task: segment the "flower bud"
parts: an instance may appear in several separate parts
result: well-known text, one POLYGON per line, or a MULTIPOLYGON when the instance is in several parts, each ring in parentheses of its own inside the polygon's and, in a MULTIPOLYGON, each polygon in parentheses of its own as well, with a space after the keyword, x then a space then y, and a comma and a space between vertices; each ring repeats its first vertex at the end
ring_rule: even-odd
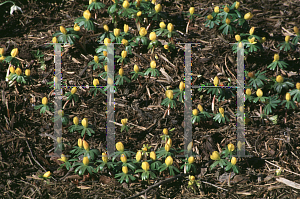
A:
POLYGON ((117 151, 122 152, 124 151, 124 144, 123 146, 122 142, 118 142, 117 144, 116 142, 116 147, 117 151))
POLYGON ((149 39, 152 41, 155 41, 156 39, 156 33, 155 32, 151 32, 149 35, 149 39))
POLYGON ((258 89, 256 93, 256 94, 258 97, 262 97, 263 95, 263 91, 260 89, 258 89))
POLYGON ((172 23, 169 23, 167 27, 168 31, 171 32, 174 30, 174 27, 172 23))
POLYGON ((26 69, 25 72, 25 74, 28 78, 30 75, 30 69, 26 69))
POLYGON ((15 71, 15 72, 19 77, 22 73, 22 70, 19 68, 18 67, 15 71))
POLYGON ((156 0, 152 0, 151 3, 154 4, 156 3, 156 0))
POLYGON ((128 40, 124 39, 122 39, 121 43, 125 46, 129 45, 128 44, 128 40))
POLYGON ((108 157, 106 153, 102 153, 102 160, 105 164, 106 163, 108 162, 108 157))
POLYGON ((76 31, 80 31, 80 25, 79 27, 77 23, 75 23, 73 28, 75 32, 76 31))
POLYGON ((140 0, 136 0, 136 6, 137 8, 140 7, 140 2, 141 4, 140 0))
POLYGON ((57 37, 53 37, 52 39, 52 43, 58 43, 57 37))
POLYGON ((105 24, 104 23, 103 28, 105 32, 109 32, 109 28, 107 24, 105 24))
POLYGON ((89 161, 88 157, 84 157, 83 159, 83 163, 86 167, 89 163, 89 161))
POLYGON ((96 0, 89 0, 89 5, 93 3, 94 2, 96 2, 96 0))
POLYGON ((10 72, 10 73, 14 74, 15 72, 15 70, 13 66, 12 66, 9 68, 10 72))
POLYGON ((299 33, 299 29, 295 26, 293 29, 296 35, 300 34, 299 33))
POLYGON ((185 88, 185 83, 181 81, 179 85, 180 92, 181 90, 182 92, 185 88))
POLYGON ((240 5, 240 2, 236 2, 235 7, 235 9, 238 9, 240 5))
POLYGON ((250 31, 249 32, 250 35, 253 35, 255 28, 256 27, 251 27, 250 31))
POLYGON ((170 137, 167 141, 167 143, 171 148, 172 144, 172 141, 170 137))
POLYGON ((188 152, 192 151, 193 146, 193 142, 192 141, 188 144, 187 148, 188 152))
POLYGON ((138 162, 142 159, 142 155, 141 151, 138 151, 136 154, 136 161, 138 161, 138 162))
POLYGON ((266 41, 266 37, 262 37, 260 43, 264 43, 266 41))
POLYGON ((210 158, 213 160, 220 160, 220 155, 218 151, 214 151, 212 154, 211 156, 210 154, 210 158))
POLYGON ((167 90, 165 94, 167 95, 165 96, 171 100, 173 99, 173 90, 167 90))
POLYGON ((245 14, 244 17, 245 20, 250 20, 253 16, 254 15, 250 12, 249 12, 245 14))
POLYGON ((67 34, 67 30, 62 26, 60 26, 60 31, 64 34, 66 35, 67 34))
POLYGON ((156 153, 153 151, 151 151, 150 154, 150 160, 151 158, 154 162, 156 159, 156 153))
POLYGON ((200 103, 197 107, 200 112, 203 112, 204 109, 203 108, 201 104, 200 103))
POLYGON ((169 49, 169 45, 167 44, 165 44, 164 47, 164 49, 168 50, 169 49))
POLYGON ((253 78, 254 78, 255 75, 254 72, 249 72, 248 75, 248 77, 253 78))
POLYGON ((232 157, 231 159, 231 163, 232 165, 236 165, 237 159, 236 157, 232 157))
POLYGON ((139 67, 136 65, 134 65, 134 72, 138 73, 139 71, 139 67))
POLYGON ((219 6, 215 6, 217 7, 214 7, 214 11, 215 13, 219 13, 219 6))
POLYGON ((229 145, 228 143, 228 147, 227 145, 229 151, 232 151, 230 152, 234 151, 235 147, 231 142, 229 145))
POLYGON ((137 13, 137 17, 140 17, 142 14, 142 12, 140 11, 138 12, 137 13))
POLYGON ((121 56, 123 59, 127 57, 127 51, 123 50, 121 53, 121 56))
POLYGON ((105 72, 107 72, 107 67, 109 66, 105 65, 104 68, 105 72))
POLYGON ((122 126, 123 124, 124 126, 127 125, 128 119, 126 117, 125 119, 121 119, 122 126))
POLYGON ((165 151, 169 152, 170 148, 170 145, 169 144, 165 144, 165 151))
POLYGON ((79 124, 79 120, 77 116, 76 115, 73 119, 74 126, 75 124, 76 126, 79 124))
POLYGON ((226 24, 228 24, 228 26, 231 22, 229 18, 226 18, 226 22, 225 20, 226 24))
POLYGON ((290 101, 291 100, 291 96, 290 93, 286 93, 286 101, 290 101))
POLYGON ((240 35, 235 35, 235 38, 238 43, 239 41, 240 43, 241 39, 240 35))
POLYGON ((42 176, 45 178, 46 178, 50 177, 51 173, 52 172, 48 171, 42 176))
POLYGON ((274 61, 278 61, 279 59, 279 54, 275 54, 274 57, 274 61))
POLYGON ((298 83, 300 82, 296 83, 296 89, 300 90, 300 83, 298 83))
POLYGON ((126 0, 125 0, 122 5, 125 9, 129 8, 130 5, 128 1, 126 0))
POLYGON ((161 29, 165 29, 166 25, 164 22, 160 22, 159 26, 160 26, 161 29))
POLYGON ((103 54, 106 58, 108 54, 107 51, 103 51, 103 54))
POLYGON ((165 163, 167 166, 171 166, 173 163, 173 158, 170 156, 169 156, 165 159, 165 163))
POLYGON ((78 147, 81 148, 83 147, 83 142, 81 138, 79 138, 78 141, 78 147))
POLYGON ((252 89, 248 88, 246 90, 246 95, 250 96, 251 94, 251 90, 252 89))
POLYGON ((150 63, 150 67, 153 69, 157 68, 156 67, 156 63, 153 59, 150 63))
POLYGON ((98 56, 94 56, 94 59, 95 63, 99 63, 99 57, 98 56))
POLYGON ((73 87, 71 90, 71 93, 72 95, 76 93, 77 91, 77 87, 73 87))
POLYGON ((93 85, 96 86, 100 85, 99 84, 99 80, 98 79, 94 79, 93 81, 93 85))
POLYGON ((146 37, 147 31, 144 27, 143 27, 141 27, 139 32, 140 36, 144 37, 145 35, 146 37))
POLYGON ((104 41, 104 43, 107 47, 108 43, 111 43, 111 40, 109 38, 105 38, 104 41))
POLYGON ((224 114, 224 108, 220 107, 219 109, 219 113, 224 114))
POLYGON ((224 12, 227 12, 227 14, 230 10, 227 6, 224 8, 224 12))
POLYGON ((107 81, 109 85, 113 85, 114 81, 113 83, 113 79, 109 78, 108 79, 107 81))
POLYGON ((141 168, 145 171, 148 171, 150 167, 148 162, 143 162, 141 167, 143 167, 141 168))
POLYGON ((199 115, 198 114, 198 109, 193 109, 192 114, 195 116, 199 115))
POLYGON ((63 162, 67 162, 67 159, 65 155, 63 154, 61 154, 61 158, 57 159, 63 162))
POLYGON ((284 80, 284 78, 280 75, 279 74, 276 78, 276 80, 278 83, 282 83, 284 80))
POLYGON ((123 166, 122 168, 122 172, 126 174, 128 173, 128 167, 127 166, 123 166))
POLYGON ((255 37, 253 37, 250 39, 247 40, 252 44, 256 44, 258 42, 255 42, 255 37))
POLYGON ((127 158, 123 153, 120 158, 120 160, 124 163, 128 162, 127 161, 127 158))
POLYGON ((129 30, 129 26, 126 24, 124 24, 124 31, 126 34, 129 30))
POLYGON ((14 57, 16 57, 19 53, 18 48, 14 48, 11 52, 11 56, 14 57))
POLYGON ((213 17, 210 13, 207 17, 208 20, 212 20, 213 18, 213 17))
POLYGON ((195 182, 195 176, 189 176, 189 180, 193 182, 194 180, 195 182))
POLYGON ((288 43, 290 39, 290 36, 286 36, 285 38, 285 42, 288 43))
POLYGON ((166 128, 163 129, 163 134, 166 135, 168 135, 168 129, 166 128))
POLYGON ((83 141, 83 146, 86 151, 89 151, 90 149, 90 147, 88 143, 84 140, 83 141))
POLYGON ((156 13, 160 12, 162 9, 162 8, 161 4, 157 4, 155 7, 155 9, 156 13))
POLYGON ((43 105, 47 105, 48 104, 48 100, 47 97, 43 97, 42 99, 42 103, 43 105))
POLYGON ((193 164, 195 160, 196 159, 192 156, 188 158, 188 162, 189 164, 193 164))
POLYGON ((84 118, 81 123, 84 128, 87 128, 88 126, 88 119, 86 118, 84 118))
POLYGON ((5 52, 4 48, 0 48, 0 56, 3 56, 5 52))
POLYGON ((114 31, 114 36, 117 37, 120 35, 120 29, 115 28, 114 31))
POLYGON ((216 86, 220 85, 219 84, 219 79, 216 75, 213 81, 213 84, 216 86))

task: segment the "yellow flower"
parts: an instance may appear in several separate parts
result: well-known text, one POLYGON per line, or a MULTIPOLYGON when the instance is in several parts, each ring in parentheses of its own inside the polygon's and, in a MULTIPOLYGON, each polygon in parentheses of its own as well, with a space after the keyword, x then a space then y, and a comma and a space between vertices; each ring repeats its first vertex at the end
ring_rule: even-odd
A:
POLYGON ((168 135, 168 129, 166 128, 163 129, 163 134, 166 135, 168 135))
POLYGON ((193 15, 195 10, 195 7, 190 7, 189 11, 191 15, 193 15))
POLYGON ((169 144, 165 144, 165 151, 169 152, 170 148, 170 145, 169 144))
POLYGON ((290 101, 291 100, 291 96, 290 93, 286 93, 286 101, 290 101))
POLYGON ((136 161, 138 161, 138 162, 142 159, 142 155, 141 151, 138 151, 136 154, 136 161))
POLYGON ((196 116, 198 115, 198 110, 197 109, 193 109, 192 113, 195 117, 196 116))
POLYGON ((143 14, 142 13, 140 10, 137 14, 138 18, 139 17, 143 14))
POLYGON ((100 85, 99 84, 99 80, 98 79, 94 79, 93 81, 93 85, 96 86, 100 85))
POLYGON ((126 174, 128 173, 128 167, 127 166, 123 166, 122 168, 122 172, 126 174))
POLYGON ((126 34, 129 30, 129 26, 126 24, 124 24, 124 31, 126 34))
POLYGON ((214 7, 214 11, 215 13, 219 13, 219 6, 215 6, 217 7, 214 7))
POLYGON ((22 73, 22 70, 19 68, 18 67, 15 71, 15 72, 19 77, 22 73))
POLYGON ((60 30, 63 34, 67 34, 67 30, 62 26, 60 26, 60 30))
POLYGON ((235 9, 238 9, 240 5, 240 2, 236 2, 235 7, 235 9))
POLYGON ((124 163, 128 162, 127 161, 127 158, 123 153, 120 158, 120 160, 124 163))
POLYGON ((12 66, 9 68, 10 72, 10 73, 14 74, 15 72, 15 70, 13 66, 12 66))
POLYGON ((266 41, 266 37, 262 37, 260 43, 264 43, 266 41))
POLYGON ((57 37, 53 37, 52 39, 52 43, 58 43, 57 37))
POLYGON ((124 51, 124 49, 121 53, 121 55, 123 59, 127 57, 127 51, 124 51))
POLYGON ((274 57, 273 63, 275 61, 277 61, 279 60, 279 54, 275 54, 274 57))
POLYGON ((89 151, 90 148, 88 143, 84 140, 83 141, 83 146, 86 151, 89 151))
POLYGON ((87 11, 84 11, 83 16, 86 20, 89 20, 91 18, 91 14, 89 10, 85 10, 87 11))
POLYGON ((73 27, 74 31, 80 31, 80 25, 79 27, 77 23, 75 23, 74 25, 74 29, 73 27))
POLYGON ((156 3, 156 0, 152 0, 151 3, 154 4, 156 3))
POLYGON ((229 18, 226 18, 226 22, 225 20, 226 24, 228 24, 228 26, 231 22, 229 18))
POLYGON ((47 105, 48 104, 48 100, 47 97, 43 97, 42 99, 42 103, 43 105, 47 105))
POLYGON ((152 41, 155 41, 156 39, 156 33, 155 32, 151 32, 149 35, 149 39, 152 41))
POLYGON ((255 44, 258 42, 255 42, 255 37, 250 38, 252 39, 248 39, 249 42, 254 45, 255 44))
POLYGON ((63 162, 67 162, 67 159, 65 155, 63 154, 61 154, 61 158, 57 159, 63 162))
POLYGON ((188 158, 188 163, 190 164, 194 163, 195 159, 192 155, 191 157, 188 158))
POLYGON ((150 63, 150 67, 153 69, 157 68, 156 67, 156 63, 153 59, 150 63))
POLYGON ((165 163, 167 166, 171 166, 173 163, 173 158, 170 156, 169 156, 165 159, 165 163))
POLYGON ((237 158, 236 157, 232 157, 231 160, 231 164, 234 165, 236 164, 237 160, 237 158))
POLYGON ((249 32, 250 35, 253 35, 255 28, 256 27, 251 27, 250 31, 249 32))
POLYGON ((172 144, 172 141, 170 137, 167 141, 167 143, 171 148, 172 144))
POLYGON ((193 142, 192 141, 188 144, 187 149, 189 152, 192 150, 193 146, 193 142))
POLYGON ((256 94, 258 97, 262 97, 263 95, 263 91, 260 89, 258 89, 256 93, 256 94))
POLYGON ((42 176, 45 178, 46 178, 50 177, 51 173, 52 172, 48 171, 42 176))
POLYGON ((109 28, 107 24, 105 24, 104 23, 103 28, 105 32, 109 32, 109 28))
POLYGON ((104 44, 107 46, 110 42, 111 44, 111 40, 109 38, 105 38, 104 40, 104 44))
POLYGON ((78 139, 78 144, 79 148, 82 148, 83 146, 83 142, 81 138, 78 139))
POLYGON ((251 89, 249 88, 247 89, 246 90, 246 95, 250 96, 251 94, 251 89))
POLYGON ((144 37, 145 35, 146 37, 147 31, 144 27, 143 27, 141 27, 139 32, 140 36, 144 37))
POLYGON ((0 48, 0 55, 3 56, 5 52, 4 49, 5 48, 0 48))
POLYGON ((231 142, 229 145, 228 143, 228 147, 227 145, 229 151, 232 151, 230 152, 234 151, 235 147, 231 142))
POLYGON ((136 65, 134 65, 134 70, 137 74, 139 71, 139 67, 136 65))
POLYGON ((195 181, 195 176, 189 176, 189 180, 191 181, 195 181))
POLYGON ((145 152, 147 152, 148 148, 147 150, 147 147, 144 147, 142 150, 145 152))
POLYGON ((81 123, 84 128, 87 128, 88 126, 88 119, 86 118, 84 118, 81 123))
POLYGON ((216 75, 213 81, 213 84, 216 86, 220 85, 219 84, 219 79, 216 75))
POLYGON ((152 161, 156 160, 156 153, 153 151, 151 151, 150 154, 150 159, 154 160, 152 161))
POLYGON ((140 7, 140 0, 136 0, 136 6, 137 8, 140 7))
POLYGON ((166 90, 166 94, 165 92, 167 98, 171 99, 172 101, 173 97, 173 90, 166 90))
POLYGON ((286 36, 285 38, 285 42, 288 43, 290 39, 290 36, 286 36))
POLYGON ((123 68, 120 68, 119 71, 119 75, 122 76, 124 75, 124 71, 123 68))
POLYGON ((109 85, 113 85, 114 81, 113 83, 113 79, 109 78, 108 77, 108 81, 107 81, 109 85))
POLYGON ((109 66, 105 65, 104 68, 105 72, 107 72, 107 67, 109 66))
POLYGON ((84 157, 83 160, 83 164, 87 166, 89 164, 89 160, 88 157, 84 157))
POLYGON ((99 63, 99 57, 98 56, 94 56, 94 61, 97 63, 99 63))
POLYGON ((300 83, 298 83, 300 82, 296 83, 296 89, 300 90, 300 83))
POLYGON ((1 56, 0 59, 1 63, 5 58, 4 56, 1 56))
POLYGON ((71 94, 75 94, 77 91, 77 87, 73 87, 71 90, 71 94))
POLYGON ((240 42, 239 41, 238 48, 243 48, 243 44, 244 43, 240 42))
POLYGON ((219 109, 219 113, 224 114, 224 108, 220 107, 219 109))
POLYGON ((296 35, 297 34, 298 36, 299 32, 299 29, 295 26, 293 29, 296 35))
POLYGON ((150 167, 148 162, 143 162, 141 167, 143 167, 141 168, 145 171, 148 171, 150 167))
POLYGON ((185 83, 181 81, 179 85, 180 92, 181 90, 182 92, 185 88, 185 83))
POLYGON ((279 74, 276 78, 276 80, 278 83, 282 83, 284 80, 284 78, 280 75, 279 74))
POLYGON ((240 43, 241 39, 240 35, 235 35, 235 38, 238 43, 239 41, 240 43))
POLYGON ((167 27, 168 31, 171 32, 174 30, 174 27, 172 23, 169 23, 167 27))
POLYGON ((125 0, 122 5, 125 9, 129 8, 130 5, 128 1, 126 0, 125 0))
POLYGON ((89 0, 89 5, 93 3, 94 2, 96 2, 96 0, 89 0))
POLYGON ((108 54, 107 51, 103 51, 103 54, 106 58, 108 54))
POLYGON ((11 52, 11 56, 14 57, 16 57, 19 53, 18 48, 14 48, 11 52))
POLYGON ((227 14, 230 10, 227 6, 224 8, 224 12, 227 12, 227 14))
POLYGON ((211 156, 210 154, 210 158, 213 160, 220 160, 220 155, 218 151, 214 151, 212 154, 211 156))
POLYGON ((165 50, 169 49, 169 45, 167 44, 165 44, 164 47, 164 49, 167 49, 165 50))
POLYGON ((125 46, 129 45, 128 44, 128 40, 124 39, 122 39, 121 43, 125 46))
POLYGON ((253 16, 254 15, 250 12, 249 12, 245 14, 244 17, 245 20, 250 20, 253 16))
POLYGON ((79 120, 77 116, 76 115, 73 119, 73 121, 74 125, 78 125, 79 124, 79 120))
POLYGON ((155 7, 155 9, 156 13, 160 12, 162 9, 162 8, 161 4, 157 4, 155 7))
POLYGON ((117 37, 120 35, 120 29, 115 28, 114 31, 114 36, 117 37))
POLYGON ((128 120, 126 117, 125 119, 121 119, 122 126, 123 124, 125 126, 127 124, 128 120))
POLYGON ((117 151, 122 152, 124 151, 124 144, 123 146, 122 142, 118 142, 117 144, 116 142, 116 147, 117 151))
POLYGON ((165 29, 166 25, 164 22, 160 22, 159 26, 160 26, 161 29, 165 29))
POLYGON ((102 160, 105 164, 106 163, 108 162, 108 157, 106 153, 102 153, 102 160))
POLYGON ((25 72, 25 74, 28 78, 30 75, 30 69, 26 69, 25 72))
POLYGON ((203 112, 204 109, 203 108, 201 104, 200 103, 197 107, 200 112, 203 112))
POLYGON ((207 17, 208 20, 212 20, 213 18, 213 17, 210 13, 207 17))

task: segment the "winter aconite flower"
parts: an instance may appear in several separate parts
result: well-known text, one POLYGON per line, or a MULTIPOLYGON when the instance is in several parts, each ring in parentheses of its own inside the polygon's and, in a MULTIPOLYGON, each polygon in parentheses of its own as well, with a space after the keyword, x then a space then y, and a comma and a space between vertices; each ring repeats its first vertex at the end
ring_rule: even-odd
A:
POLYGON ((156 39, 156 33, 155 32, 151 32, 149 35, 149 39, 152 41, 155 41, 156 39))
POLYGON ((124 31, 126 34, 129 30, 129 26, 126 24, 124 24, 124 31))
POLYGON ((275 54, 274 57, 273 63, 274 62, 279 60, 279 54, 275 54))
POLYGON ((5 52, 4 48, 0 48, 0 56, 3 56, 5 52))
POLYGON ((239 41, 240 43, 241 39, 240 35, 235 35, 235 38, 238 43, 239 41))
POLYGON ((153 151, 151 151, 150 154, 150 160, 151 158, 154 162, 156 159, 156 153, 153 151))
POLYGON ((220 85, 219 84, 219 79, 216 75, 213 81, 213 84, 216 86, 220 85))
POLYGON ((250 12, 248 12, 248 13, 244 15, 244 19, 246 20, 250 20, 253 16, 254 15, 250 12))
POLYGON ((219 6, 215 6, 217 7, 214 7, 214 11, 215 13, 219 13, 219 6))
POLYGON ((227 14, 230 10, 227 6, 224 8, 224 12, 227 12, 227 14))
POLYGON ((278 83, 282 83, 284 80, 284 78, 280 75, 279 74, 276 78, 276 80, 278 83))
POLYGON ((108 162, 108 157, 106 153, 102 153, 102 160, 105 164, 106 163, 108 162))
POLYGON ((192 113, 195 117, 196 116, 198 115, 198 110, 197 109, 193 109, 192 113))
POLYGON ((122 142, 118 142, 117 144, 116 142, 116 147, 117 151, 122 152, 124 151, 124 144, 123 146, 122 142))
POLYGON ((141 27, 139 32, 140 36, 144 37, 145 35, 146 37, 147 31, 144 27, 143 27, 141 27))
POLYGON ((122 168, 122 172, 126 174, 128 173, 128 167, 127 166, 123 166, 122 168))
POLYGON ((79 138, 78 141, 78 147, 81 148, 83 147, 83 142, 81 138, 79 138))
POLYGON ((120 35, 120 29, 115 28, 114 31, 114 36, 117 37, 120 35))
POLYGON ((87 128, 88 126, 88 119, 86 118, 84 118, 81 123, 84 128, 87 128))
POLYGON ((169 144, 165 144, 165 151, 169 152, 170 148, 170 145, 169 144))
POLYGON ((121 119, 121 121, 122 125, 126 125, 128 121, 128 119, 126 117, 125 119, 121 119))
POLYGON ((22 70, 19 68, 18 67, 15 71, 15 72, 19 77, 22 73, 22 70))
POLYGON ((74 29, 73 27, 74 31, 80 31, 80 25, 79 27, 77 23, 75 23, 74 25, 74 29))
POLYGON ((141 167, 143 167, 141 168, 145 171, 148 171, 150 167, 148 162, 143 162, 141 167))
POLYGON ((150 63, 150 67, 153 69, 157 68, 156 67, 156 63, 153 59, 150 63))
POLYGON ((246 95, 250 96, 251 94, 251 89, 249 88, 247 89, 246 90, 246 95))
POLYGON ((157 4, 155 7, 155 9, 156 13, 160 12, 162 9, 162 8, 161 4, 157 4))
POLYGON ((48 171, 42 176, 45 178, 46 178, 50 177, 51 173, 52 172, 48 171))
POLYGON ((79 124, 79 120, 78 117, 74 117, 73 120, 74 125, 78 125, 79 124))
POLYGON ((104 40, 104 44, 107 46, 110 42, 111 44, 111 40, 109 38, 105 38, 104 40))
POLYGON ((14 57, 16 57, 19 53, 18 48, 14 48, 11 52, 11 56, 14 57))
POLYGON ((291 96, 290 93, 286 93, 286 101, 290 101, 291 100, 291 96))
POLYGON ((285 42, 288 43, 290 39, 290 36, 286 36, 285 38, 285 42))
POLYGON ((122 5, 125 9, 129 8, 130 5, 128 1, 126 0, 125 0, 122 5))
POLYGON ((48 104, 48 100, 47 97, 43 97, 42 99, 42 103, 43 105, 47 105, 48 104))
POLYGON ((83 146, 86 151, 89 151, 90 147, 88 143, 84 140, 83 141, 83 146))
POLYGON ((179 85, 180 92, 181 90, 182 92, 185 88, 185 83, 181 81, 179 85))
POLYGON ((172 23, 169 23, 167 27, 168 31, 171 32, 174 30, 174 27, 172 23))
POLYGON ((108 25, 104 24, 106 25, 103 25, 103 28, 105 32, 109 32, 109 28, 108 25))
POLYGON ((52 43, 58 43, 57 37, 53 37, 52 39, 52 43))
POLYGON ((66 162, 67 160, 66 156, 63 154, 61 154, 61 158, 57 159, 63 162, 66 162))
POLYGON ((142 12, 140 10, 138 13, 137 11, 137 15, 139 18, 142 14, 142 12))
POLYGON ((219 114, 220 112, 223 116, 224 114, 224 108, 220 107, 219 110, 219 114))
POLYGON ((99 57, 98 56, 94 56, 94 59, 95 63, 99 63, 99 57))
POLYGON ((238 9, 240 5, 240 2, 236 2, 235 7, 235 9, 238 9))
POLYGON ((128 44, 128 40, 124 39, 122 39, 121 43, 125 46, 129 45, 128 44))
POLYGON ((173 163, 173 158, 170 156, 169 156, 165 159, 165 163, 167 166, 171 166, 173 163))
POLYGON ((231 163, 232 165, 236 165, 237 159, 236 157, 232 157, 231 159, 231 163))
POLYGON ((173 95, 173 90, 167 90, 165 94, 166 94, 166 97, 172 100, 174 96, 173 95))
POLYGON ((212 154, 211 156, 210 154, 210 158, 213 160, 220 160, 220 155, 218 151, 214 151, 212 154))
POLYGON ((263 91, 260 89, 258 89, 256 93, 256 94, 258 97, 262 97, 263 95, 263 91))
POLYGON ((77 91, 77 87, 73 87, 71 90, 71 94, 75 94, 77 91))
POLYGON ((225 21, 228 26, 231 22, 232 21, 228 18, 227 17, 225 21))
POLYGON ((83 164, 87 166, 89 164, 89 160, 88 157, 84 157, 83 160, 83 164))
POLYGON ((208 20, 212 20, 213 18, 213 17, 210 13, 207 17, 208 20))
POLYGON ((190 7, 189 11, 191 15, 193 15, 195 10, 195 7, 190 7))
POLYGON ((159 26, 160 26, 161 29, 165 29, 166 25, 164 22, 160 22, 159 26))
POLYGON ((138 151, 136 154, 136 161, 138 162, 142 159, 142 155, 141 151, 138 151))
POLYGON ((256 27, 251 27, 250 31, 249 32, 250 35, 253 35, 255 28, 256 27))
POLYGON ((93 85, 96 86, 100 85, 99 84, 99 80, 98 79, 94 79, 93 81, 93 85))
POLYGON ((127 161, 127 158, 123 153, 120 158, 120 160, 124 163, 128 162, 127 161))
POLYGON ((188 162, 189 164, 193 164, 195 160, 196 159, 192 156, 188 158, 188 162))
POLYGON ((233 144, 231 142, 229 145, 228 143, 228 147, 227 145, 229 151, 232 151, 230 152, 234 151, 235 148, 233 144))
POLYGON ((60 32, 61 32, 66 35, 67 34, 67 30, 62 26, 60 26, 60 32))

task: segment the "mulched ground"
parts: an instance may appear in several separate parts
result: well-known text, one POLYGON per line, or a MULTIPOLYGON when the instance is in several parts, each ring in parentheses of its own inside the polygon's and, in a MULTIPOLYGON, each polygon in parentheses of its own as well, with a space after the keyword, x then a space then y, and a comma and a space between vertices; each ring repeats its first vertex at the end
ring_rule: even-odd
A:
MULTIPOLYGON (((53 123, 49 115, 40 115, 39 111, 34 110, 34 105, 41 104, 42 97, 48 96, 51 90, 46 83, 52 81, 54 71, 53 49, 44 44, 51 41, 53 33, 59 31, 59 26, 73 27, 73 23, 86 9, 87 1, 68 1, 48 3, 41 1, 16 1, 24 12, 8 15, 10 6, 6 4, 0 7, 0 45, 6 47, 8 53, 15 47, 19 48, 23 71, 29 67, 35 83, 31 85, 21 85, 10 88, 5 80, 7 65, 0 70, 1 87, 0 120, 0 192, 3 198, 124 198, 132 196, 149 188, 146 194, 148 198, 299 198, 299 183, 293 188, 280 182, 283 178, 300 183, 299 145, 300 119, 299 108, 288 112, 287 123, 284 124, 284 108, 279 108, 273 112, 278 116, 278 124, 274 125, 266 119, 263 125, 257 114, 260 107, 251 105, 251 124, 246 126, 246 149, 252 157, 239 159, 238 165, 241 169, 240 174, 232 176, 230 188, 225 180, 227 174, 219 168, 212 171, 208 167, 213 163, 208 156, 214 151, 223 148, 230 142, 236 144, 236 135, 234 110, 236 105, 234 99, 223 101, 217 101, 215 107, 224 106, 229 112, 230 123, 222 124, 211 122, 202 122, 193 126, 194 150, 202 157, 196 160, 197 168, 196 179, 201 180, 201 187, 195 191, 187 189, 188 176, 180 175, 170 179, 166 175, 150 181, 150 186, 139 179, 129 184, 120 184, 108 172, 100 172, 83 181, 81 177, 63 169, 57 172, 60 162, 50 156, 53 152, 53 142, 47 134, 53 134, 53 123), (30 53, 39 49, 44 55, 46 70, 41 70, 41 63, 30 53), (36 176, 48 169, 54 174, 48 183, 36 176), (285 169, 280 178, 273 176, 278 165, 285 169)), ((131 128, 129 133, 120 133, 121 126, 116 125, 116 141, 122 141, 126 148, 136 152, 146 143, 156 148, 163 146, 160 138, 163 128, 174 129, 172 137, 174 147, 183 148, 183 135, 184 105, 177 103, 178 107, 163 119, 166 108, 159 105, 165 97, 165 88, 170 85, 172 90, 178 88, 180 81, 184 81, 184 48, 177 47, 176 52, 168 53, 160 48, 156 52, 159 56, 156 64, 164 69, 174 82, 170 82, 162 75, 156 80, 141 79, 142 88, 136 80, 128 85, 119 86, 115 98, 116 106, 115 121, 119 123, 125 117, 131 123, 147 129, 131 128), (161 57, 167 58, 175 67, 161 57)), ((189 33, 185 36, 186 20, 179 12, 189 10, 191 1, 162 1, 169 14, 169 22, 174 23, 176 30, 180 31, 175 42, 198 42, 192 49, 192 69, 194 85, 212 81, 217 74, 222 82, 226 82, 228 78, 234 79, 236 72, 235 54, 231 51, 231 42, 235 42, 234 37, 221 35, 217 28, 209 29, 203 26, 206 19, 199 17, 190 26, 189 33)), ((283 34, 300 24, 300 13, 298 1, 243 1, 240 9, 245 13, 251 11, 254 15, 249 25, 256 27, 260 36, 264 36, 268 39, 264 44, 264 52, 251 53, 245 61, 245 71, 267 70, 266 77, 275 77, 275 73, 267 69, 267 65, 271 63, 278 44, 284 40, 283 34)), ((103 32, 102 25, 110 21, 109 15, 103 10, 97 13, 95 34, 91 33, 86 42, 87 49, 86 53, 79 45, 68 47, 62 57, 62 76, 71 84, 83 85, 90 84, 100 71, 85 66, 92 60, 98 45, 96 35, 103 32)), ((64 110, 70 117, 88 118, 96 133, 93 137, 86 138, 92 148, 96 148, 101 152, 106 151, 106 96, 102 95, 92 98, 87 88, 79 88, 80 103, 69 103, 64 110)), ((291 65, 285 76, 296 82, 300 82, 299 69, 299 46, 295 52, 280 52, 280 56, 291 65), (290 75, 289 71, 297 72, 290 75)), ((150 54, 145 48, 143 58, 131 57, 131 63, 123 68, 128 76, 136 62, 143 69, 149 68, 150 54)), ((202 1, 193 2, 197 13, 205 16, 212 11, 213 7, 224 2, 214 0, 207 3, 202 1)), ((206 95, 201 98, 202 93, 194 89, 193 94, 193 109, 200 103, 210 113, 212 96, 206 95)), ((69 133, 65 126, 63 140, 66 144, 66 153, 76 144, 81 135, 69 133)), ((135 21, 129 21, 128 25, 135 30, 135 21)), ((104 85, 105 81, 100 80, 100 85, 104 85)), ((157 28, 159 24, 154 24, 152 28, 157 28)), ((119 29, 124 29, 121 22, 119 29)), ((146 197, 144 192, 141 196, 146 197)), ((111 5, 110 1, 105 3, 111 5)))

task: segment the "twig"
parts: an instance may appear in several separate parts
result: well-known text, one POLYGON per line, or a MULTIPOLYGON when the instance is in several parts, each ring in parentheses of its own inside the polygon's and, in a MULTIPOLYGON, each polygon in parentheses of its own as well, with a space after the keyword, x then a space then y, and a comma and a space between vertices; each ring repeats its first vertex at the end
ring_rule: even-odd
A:
POLYGON ((229 191, 228 190, 213 184, 205 181, 200 181, 206 184, 208 184, 215 187, 225 191, 229 191))
POLYGON ((276 181, 283 183, 286 185, 291 187, 295 189, 300 189, 300 184, 289 180, 281 177, 277 178, 276 177, 276 181))
POLYGON ((35 187, 36 191, 40 194, 38 195, 41 195, 41 193, 38 187, 35 185, 22 180, 18 180, 24 183, 35 187))
MULTIPOLYGON (((300 174, 293 172, 287 169, 284 168, 283 167, 284 171, 286 171, 298 176, 300 176, 300 174)), ((282 168, 282 167, 279 166, 266 160, 264 161, 267 162, 267 163, 279 168, 282 168)))

